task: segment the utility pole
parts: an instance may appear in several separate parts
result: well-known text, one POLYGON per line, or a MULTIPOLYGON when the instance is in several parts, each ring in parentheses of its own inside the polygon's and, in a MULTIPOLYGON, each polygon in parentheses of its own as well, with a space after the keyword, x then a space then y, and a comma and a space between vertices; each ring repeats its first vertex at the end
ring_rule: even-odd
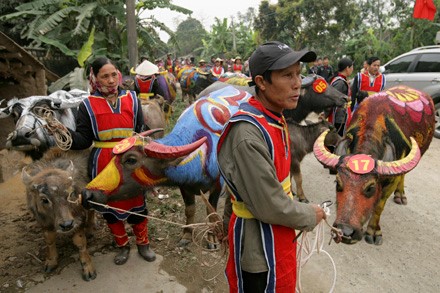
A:
POLYGON ((130 69, 135 67, 138 61, 137 35, 136 25, 135 4, 135 0, 126 0, 126 2, 127 34, 129 65, 130 69))

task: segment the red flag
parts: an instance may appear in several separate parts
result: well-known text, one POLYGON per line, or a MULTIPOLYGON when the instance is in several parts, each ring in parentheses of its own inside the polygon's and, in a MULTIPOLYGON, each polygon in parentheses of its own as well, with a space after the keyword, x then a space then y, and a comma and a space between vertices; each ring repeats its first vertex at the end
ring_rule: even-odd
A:
POLYGON ((436 13, 436 7, 433 2, 433 0, 416 0, 415 3, 413 14, 413 18, 417 18, 426 19, 433 21, 436 13))

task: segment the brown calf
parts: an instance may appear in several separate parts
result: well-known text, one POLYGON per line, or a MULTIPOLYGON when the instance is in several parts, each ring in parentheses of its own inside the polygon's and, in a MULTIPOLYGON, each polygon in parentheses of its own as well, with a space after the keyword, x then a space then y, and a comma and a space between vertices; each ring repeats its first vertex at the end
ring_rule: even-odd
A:
POLYGON ((68 234, 73 235, 73 243, 79 248, 79 257, 82 267, 82 276, 84 280, 88 281, 96 278, 96 272, 92 263, 91 258, 87 250, 87 242, 85 232, 86 228, 92 228, 94 223, 94 214, 86 211, 82 206, 68 201, 69 197, 79 194, 80 190, 84 187, 87 181, 86 170, 86 160, 88 155, 83 152, 73 152, 65 153, 59 150, 50 150, 41 160, 33 163, 22 170, 22 179, 26 187, 27 199, 27 203, 37 222, 42 227, 47 247, 47 254, 45 262, 45 272, 51 272, 57 267, 58 261, 58 253, 56 247, 56 238, 57 234, 68 234))

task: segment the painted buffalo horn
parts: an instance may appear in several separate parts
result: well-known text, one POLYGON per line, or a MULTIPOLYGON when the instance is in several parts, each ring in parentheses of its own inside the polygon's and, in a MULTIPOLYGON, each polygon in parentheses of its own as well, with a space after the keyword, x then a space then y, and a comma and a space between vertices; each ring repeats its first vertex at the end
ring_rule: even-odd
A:
POLYGON ((155 128, 157 129, 153 129, 145 131, 139 134, 140 136, 147 137, 152 135, 158 132, 163 131, 165 130, 162 128, 155 128))
POLYGON ((147 156, 155 158, 164 159, 172 159, 181 157, 189 154, 198 148, 206 141, 207 137, 203 137, 196 141, 188 145, 178 146, 169 146, 165 145, 152 141, 144 146, 144 151, 147 156))
POLYGON ((325 146, 324 143, 325 138, 327 134, 330 130, 327 130, 321 134, 316 140, 314 144, 313 151, 315 156, 320 163, 331 168, 335 168, 339 161, 340 156, 334 154, 328 151, 325 146))
POLYGON ((410 171, 417 166, 418 162, 419 162, 421 157, 421 153, 418 145, 414 138, 410 137, 411 142, 412 146, 411 145, 411 150, 407 156, 399 160, 388 162, 378 160, 376 169, 379 175, 398 175, 406 173, 410 171))

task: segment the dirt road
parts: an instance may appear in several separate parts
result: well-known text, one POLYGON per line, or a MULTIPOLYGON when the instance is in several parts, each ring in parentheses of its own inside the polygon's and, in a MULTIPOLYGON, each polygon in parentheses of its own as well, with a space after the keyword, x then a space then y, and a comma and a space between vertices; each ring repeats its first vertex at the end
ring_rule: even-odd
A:
MULTIPOLYGON (((323 247, 330 255, 334 261, 336 268, 335 272, 330 260, 324 253, 313 255, 301 274, 303 292, 329 292, 334 274, 336 273, 336 283, 335 292, 440 292, 440 272, 438 268, 440 261, 440 140, 434 139, 431 146, 415 169, 407 175, 405 184, 408 206, 397 206, 392 200, 388 202, 382 216, 381 225, 385 242, 380 246, 369 245, 363 241, 354 245, 327 243, 330 237, 328 228, 325 229, 325 241, 323 247)), ((52 277, 62 273, 63 269, 69 265, 79 265, 71 255, 77 252, 69 240, 61 240, 58 244, 62 247, 60 269, 51 275, 45 275, 38 260, 44 258, 43 239, 25 206, 24 189, 18 176, 12 173, 21 166, 15 161, 2 159, 2 166, 6 168, 6 182, 0 185, 0 278, 0 292, 15 292, 34 287, 39 283, 48 282, 52 277)), ((196 260, 193 247, 185 250, 175 248, 179 235, 179 228, 165 226, 151 221, 151 238, 156 251, 163 256, 162 270, 173 276, 191 292, 228 292, 221 273, 216 282, 205 282, 201 277, 204 270, 196 260)), ((313 155, 308 155, 303 162, 304 190, 309 199, 317 203, 330 199, 334 201, 335 193, 334 177, 316 161, 313 155)), ((179 196, 172 194, 168 200, 160 203, 152 202, 150 211, 167 217, 172 216, 174 221, 183 221, 183 204, 179 196)), ((111 239, 104 227, 98 236, 91 240, 90 247, 96 261, 103 254, 112 253, 111 239)), ((108 278, 108 283, 113 281, 102 265, 97 278, 108 278)), ((333 222, 335 207, 331 206, 330 224, 333 222)), ((81 276, 72 274, 68 278, 79 278, 81 276)), ((200 211, 204 209, 199 200, 200 211)), ((130 266, 119 268, 128 270, 130 266)))

